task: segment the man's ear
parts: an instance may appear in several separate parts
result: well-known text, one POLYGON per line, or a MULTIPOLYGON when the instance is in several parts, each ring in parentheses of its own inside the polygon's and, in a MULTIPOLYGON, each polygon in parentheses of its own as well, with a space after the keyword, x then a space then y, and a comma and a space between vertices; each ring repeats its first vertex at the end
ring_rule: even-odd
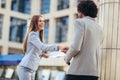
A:
POLYGON ((81 16, 80 12, 76 13, 78 14, 78 18, 80 18, 80 14, 81 16))

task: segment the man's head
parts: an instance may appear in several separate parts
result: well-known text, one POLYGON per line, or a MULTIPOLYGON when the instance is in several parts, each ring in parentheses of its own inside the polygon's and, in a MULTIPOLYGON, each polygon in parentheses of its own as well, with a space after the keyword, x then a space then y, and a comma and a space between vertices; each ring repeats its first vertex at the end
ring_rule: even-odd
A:
POLYGON ((81 0, 77 7, 78 15, 81 19, 83 16, 89 16, 93 18, 97 17, 98 10, 97 5, 92 1, 94 0, 81 0))

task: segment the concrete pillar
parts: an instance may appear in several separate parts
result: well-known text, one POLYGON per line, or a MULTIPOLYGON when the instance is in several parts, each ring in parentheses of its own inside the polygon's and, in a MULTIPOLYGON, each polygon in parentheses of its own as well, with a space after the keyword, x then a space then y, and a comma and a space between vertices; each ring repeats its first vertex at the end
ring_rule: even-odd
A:
POLYGON ((49 39, 48 41, 50 42, 48 43, 55 43, 55 37, 56 33, 55 35, 56 27, 55 19, 53 18, 51 18, 49 22, 50 23, 49 26, 49 37, 48 35, 49 39))
MULTIPOLYGON (((3 19, 3 23, 4 21, 3 26, 2 35, 5 35, 3 36, 2 37, 2 46, 3 44, 2 49, 2 53, 1 54, 3 55, 8 54, 8 44, 9 38, 9 34, 10 20, 10 14, 4 14, 3 19)), ((6 1, 6 13, 10 12, 10 11, 11 7, 10 9, 11 5, 11 0, 7 0, 9 1, 6 1)))
POLYGON ((56 27, 56 19, 51 15, 54 15, 54 12, 58 11, 57 10, 57 4, 54 3, 57 3, 57 0, 51 0, 50 11, 50 16, 51 14, 49 21, 50 25, 49 23, 49 37, 48 35, 49 39, 48 37, 49 41, 48 39, 49 43, 55 43, 55 37, 56 33, 55 35, 56 27))
POLYGON ((75 15, 71 14, 70 16, 69 14, 69 19, 68 30, 68 34, 70 34, 66 37, 69 37, 67 39, 69 40, 67 41, 68 43, 70 46, 69 42, 70 44, 71 42, 72 41, 74 32, 73 31, 73 25, 74 27, 73 23, 74 25, 75 15))
POLYGON ((120 62, 119 64, 120 60, 120 0, 100 0, 99 9, 100 9, 99 16, 99 24, 103 27, 104 33, 104 39, 102 48, 103 48, 102 60, 101 67, 101 72, 100 76, 101 74, 100 80, 120 80, 120 62))
POLYGON ((31 0, 31 17, 34 15, 39 15, 40 13, 40 0, 34 1, 36 0, 31 0))

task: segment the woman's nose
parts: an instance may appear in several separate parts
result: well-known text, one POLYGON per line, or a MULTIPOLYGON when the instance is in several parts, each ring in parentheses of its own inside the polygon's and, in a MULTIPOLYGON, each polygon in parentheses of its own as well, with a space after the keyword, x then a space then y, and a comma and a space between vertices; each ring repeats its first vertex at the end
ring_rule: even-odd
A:
POLYGON ((44 22, 41 23, 44 24, 44 22))

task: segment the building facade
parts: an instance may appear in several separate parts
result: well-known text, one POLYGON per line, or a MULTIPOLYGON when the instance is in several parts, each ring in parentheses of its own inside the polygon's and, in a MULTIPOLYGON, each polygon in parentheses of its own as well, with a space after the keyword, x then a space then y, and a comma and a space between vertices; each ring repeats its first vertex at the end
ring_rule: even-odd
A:
MULTIPOLYGON (((0 0, 0 37, 0 54, 3 55, 8 54, 12 54, 16 53, 19 54, 23 53, 22 51, 23 45, 23 41, 25 36, 26 30, 27 32, 28 22, 29 18, 36 14, 40 15, 40 14, 44 17, 45 21, 45 29, 44 33, 45 43, 54 44, 54 43, 59 44, 66 44, 70 43, 70 42, 72 38, 73 33, 72 32, 73 20, 76 18, 77 14, 76 7, 77 1, 71 0, 36 0, 38 1, 32 0, 0 0)), ((60 62, 64 65, 66 64, 64 62, 60 62)))
MULTIPOLYGON (((44 17, 45 21, 45 28, 44 33, 45 43, 54 44, 64 44, 69 45, 69 44, 72 39, 73 32, 72 34, 72 32, 73 20, 78 17, 77 16, 76 5, 79 0, 76 1, 72 0, 32 0, 0 0, 0 55, 13 54, 22 54, 23 42, 27 28, 29 25, 29 21, 33 15, 40 15, 40 14, 44 17)), ((42 59, 40 63, 40 67, 38 71, 38 80, 42 80, 41 79, 39 71, 42 69, 43 70, 43 74, 44 76, 44 72, 43 68, 47 68, 46 67, 52 70, 66 70, 66 66, 67 66, 62 57, 60 58, 54 58, 42 59)), ((59 71, 60 74, 64 74, 66 72, 63 72, 59 71)), ((51 70, 47 70, 47 73, 51 72, 49 71, 51 70)), ((51 80, 53 80, 52 78, 51 80)), ((61 80, 63 80, 62 78, 61 80)))

